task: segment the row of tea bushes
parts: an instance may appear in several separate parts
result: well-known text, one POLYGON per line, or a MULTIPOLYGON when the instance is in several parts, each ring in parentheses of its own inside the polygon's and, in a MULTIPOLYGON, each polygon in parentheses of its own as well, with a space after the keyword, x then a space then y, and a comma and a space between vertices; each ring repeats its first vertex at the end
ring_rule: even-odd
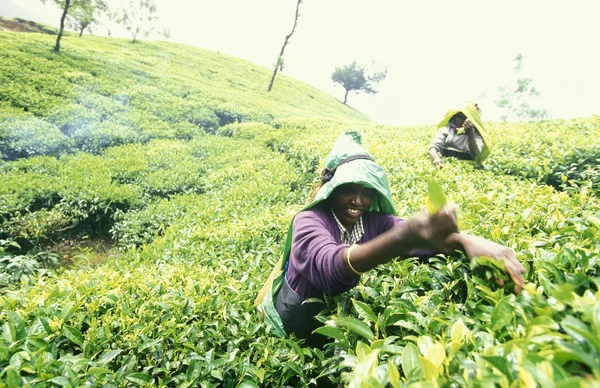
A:
MULTIPOLYGON (((10 255, 21 255, 30 251, 35 253, 54 243, 75 237, 96 236, 109 236, 113 228, 112 234, 120 236, 119 231, 125 227, 119 223, 129 211, 139 212, 147 206, 161 199, 187 194, 199 194, 205 191, 204 176, 207 168, 202 152, 198 147, 177 141, 160 140, 144 145, 128 145, 109 149, 101 155, 80 153, 59 158, 45 157, 26 158, 0 166, 0 195, 2 199, 0 206, 0 238, 17 244, 6 245, 5 251, 10 255)), ((127 236, 123 236, 123 245, 128 245, 127 236)), ((149 230, 143 230, 143 234, 147 235, 149 230)), ((154 230, 160 234, 160 227, 154 230)))
POLYGON ((80 151, 97 153, 108 147, 163 138, 188 140, 202 132, 215 133, 219 127, 235 122, 250 121, 270 122, 277 118, 289 116, 306 117, 317 115, 343 120, 368 120, 365 116, 312 87, 284 76, 278 78, 277 87, 271 92, 265 92, 270 74, 268 70, 242 60, 198 48, 160 42, 146 42, 134 45, 125 40, 92 37, 72 38, 66 36, 61 53, 52 53, 53 38, 48 35, 0 32, 0 44, 3 48, 0 58, 0 147, 0 158, 7 160, 40 155, 58 155, 80 151))
MULTIPOLYGON (((151 243, 92 270, 66 270, 30 286, 6 293, 1 300, 5 311, 3 328, 5 377, 11 381, 103 384, 238 386, 320 385, 328 381, 377 386, 421 384, 474 386, 489 385, 520 385, 581 386, 583 376, 597 378, 596 356, 598 349, 590 340, 597 324, 590 308, 598 304, 596 295, 587 290, 596 289, 598 247, 591 236, 596 235, 593 213, 598 211, 598 201, 593 195, 576 197, 507 176, 497 176, 463 163, 449 161, 441 174, 422 161, 422 151, 410 145, 417 131, 375 126, 362 128, 368 148, 388 170, 401 215, 408 216, 424 204, 426 178, 435 174, 451 197, 461 206, 460 227, 513 246, 529 269, 527 289, 518 298, 486 277, 486 271, 470 270, 462 257, 433 259, 426 266, 407 259, 366 274, 359 287, 331 301, 332 311, 323 315, 327 323, 323 333, 336 339, 335 346, 322 350, 302 347, 292 339, 276 339, 268 336, 253 311, 252 301, 281 249, 289 205, 302 203, 302 194, 289 191, 290 184, 298 179, 297 166, 283 154, 259 142, 213 137, 204 140, 201 152, 212 167, 205 177, 207 191, 196 198, 173 198, 173 205, 194 202, 194 211, 185 210, 151 243), (566 227, 560 239, 540 247, 533 233, 553 232, 552 216, 566 227), (389 146, 408 138, 412 139, 405 148, 389 146), (529 222, 526 229, 513 229, 521 222, 529 222), (512 205, 514 214, 503 216, 512 205)), ((287 149, 328 149, 339 130, 322 130, 318 136, 308 134, 288 139, 287 149)))
POLYGON ((207 186, 218 188, 199 195, 173 198, 173 204, 187 202, 185 206, 193 206, 195 210, 183 213, 166 229, 165 234, 139 251, 132 251, 93 270, 65 270, 31 285, 8 291, 0 298, 3 335, 0 340, 1 378, 14 384, 26 382, 32 385, 50 383, 77 385, 85 384, 115 386, 131 383, 141 385, 195 386, 284 385, 299 372, 317 377, 325 357, 322 352, 304 351, 292 340, 281 341, 261 335, 262 328, 254 315, 252 303, 257 281, 277 259, 280 248, 280 233, 289 220, 284 207, 299 200, 287 188, 298 177, 282 157, 263 147, 254 147, 249 143, 214 136, 201 145, 208 164, 215 167, 206 176, 207 186), (311 359, 310 365, 301 365, 311 359))
POLYGON ((492 126, 491 136, 495 145, 492 156, 486 164, 486 168, 497 173, 513 175, 535 180, 540 183, 547 184, 561 190, 575 190, 579 187, 586 186, 598 194, 600 189, 600 141, 598 135, 600 131, 600 116, 595 116, 588 118, 543 122, 517 123, 492 126))
MULTIPOLYGON (((231 124, 220 129, 225 136, 205 136, 189 143, 167 142, 153 150, 140 144, 111 149, 93 160, 114 160, 110 170, 116 184, 134 187, 143 192, 154 162, 166 171, 183 163, 173 155, 162 158, 162 147, 171 146, 177 156, 192 155, 194 164, 203 165, 202 191, 161 196, 143 195, 144 207, 120 214, 121 232, 128 235, 127 245, 140 246, 96 268, 63 269, 30 285, 7 289, 1 298, 0 377, 16 386, 21 384, 181 386, 300 386, 344 383, 356 386, 512 386, 584 386, 600 378, 597 311, 599 305, 598 282, 600 207, 596 194, 586 188, 559 193, 551 187, 448 159, 443 170, 436 170, 427 158, 426 150, 433 128, 402 128, 286 119, 276 126, 252 123, 231 124), (463 256, 432 258, 427 265, 403 259, 366 274, 357 288, 327 301, 330 308, 320 315, 326 325, 321 331, 336 342, 322 350, 306 347, 293 338, 279 339, 269 336, 255 313, 252 301, 279 256, 293 205, 301 205, 332 143, 343 129, 359 129, 366 146, 388 172, 400 216, 408 217, 424 208, 427 178, 436 177, 449 197, 460 206, 459 228, 510 246, 528 269, 526 290, 519 296, 511 294, 511 284, 500 288, 482 267, 471 269, 463 256)), ((51 163, 33 163, 29 171, 49 176, 59 169, 51 163)), ((25 160, 2 165, 7 171, 26 164, 25 160)), ((157 179, 169 187, 166 172, 157 179)), ((533 148, 541 140, 532 136, 533 148)))

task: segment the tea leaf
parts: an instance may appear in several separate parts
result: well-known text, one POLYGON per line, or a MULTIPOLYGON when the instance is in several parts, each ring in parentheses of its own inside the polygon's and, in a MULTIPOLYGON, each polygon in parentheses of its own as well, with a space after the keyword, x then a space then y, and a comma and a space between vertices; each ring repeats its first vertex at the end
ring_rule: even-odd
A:
POLYGON ((430 214, 434 214, 438 212, 442 209, 447 205, 447 200, 443 190, 440 184, 433 178, 428 178, 428 194, 427 207, 430 214))
POLYGON ((492 330, 497 331, 503 328, 509 324, 513 319, 515 313, 514 308, 511 302, 512 296, 508 296, 501 299, 497 304, 493 311, 491 316, 492 330))
POLYGON ((510 362, 503 357, 495 356, 482 356, 483 360, 484 359, 492 365, 505 376, 511 380, 512 380, 513 377, 511 372, 510 371, 510 362))
POLYGON ((97 375, 108 374, 112 374, 115 373, 111 370, 106 368, 96 367, 90 367, 87 372, 88 374, 97 375))
POLYGON ((83 336, 79 330, 71 326, 65 325, 64 328, 64 333, 66 337, 74 343, 82 347, 84 340, 83 336))
POLYGON ((366 303, 358 301, 352 298, 352 302, 355 308, 358 312, 360 316, 364 318, 369 320, 370 322, 374 323, 378 320, 377 319, 376 315, 374 314, 372 310, 366 303))
POLYGON ((57 376, 46 381, 65 387, 69 387, 72 386, 72 385, 68 378, 61 376, 57 376))
POLYGON ((145 385, 151 382, 152 378, 149 374, 141 372, 137 372, 127 375, 126 378, 127 380, 137 384, 140 385, 145 385))
POLYGON ((394 388, 399 388, 400 386, 400 375, 398 370, 394 364, 392 362, 390 358, 389 357, 387 361, 388 373, 388 378, 390 385, 394 388))
POLYGON ((342 317, 338 318, 333 318, 336 325, 343 327, 352 332, 359 335, 369 341, 371 341, 374 339, 374 335, 370 328, 366 324, 359 320, 355 318, 349 317, 342 317))
POLYGON ((314 330, 314 332, 337 340, 341 342, 346 340, 346 338, 344 334, 339 328, 330 326, 321 326, 314 330))
POLYGON ((420 370, 421 366, 420 355, 417 346, 412 343, 408 343, 405 347, 402 356, 402 367, 405 375, 410 378, 416 373, 420 370))

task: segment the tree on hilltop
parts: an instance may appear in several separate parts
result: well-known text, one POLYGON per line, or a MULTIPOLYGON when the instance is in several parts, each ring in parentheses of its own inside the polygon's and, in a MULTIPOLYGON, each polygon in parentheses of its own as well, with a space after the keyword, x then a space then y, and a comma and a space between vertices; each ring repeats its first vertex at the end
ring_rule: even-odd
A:
POLYGON ((346 104, 347 102, 348 95, 350 91, 363 92, 373 95, 379 92, 375 89, 375 85, 384 80, 387 75, 387 69, 377 72, 371 72, 364 66, 359 65, 355 60, 351 64, 341 67, 336 67, 331 76, 334 83, 339 83, 344 87, 345 91, 344 99, 343 103, 346 104))
MULTIPOLYGON (((54 49, 55 52, 59 52, 61 40, 64 33, 65 22, 70 11, 78 10, 83 9, 93 10, 92 14, 103 7, 104 7, 104 2, 101 0, 50 0, 63 10, 60 21, 60 25, 58 34, 54 49)), ((39 0, 45 5, 47 0, 39 0)))
MULTIPOLYGON (((540 97, 540 93, 533 85, 533 78, 518 77, 516 81, 516 86, 512 88, 508 87, 499 87, 500 98, 495 102, 498 107, 504 111, 501 117, 501 121, 506 121, 511 118, 526 120, 542 120, 548 118, 548 114, 546 110, 533 108, 530 104, 532 98, 540 97)), ((514 71, 517 75, 521 73, 524 57, 521 53, 517 53, 513 60, 515 63, 514 71)))
POLYGON ((278 72, 283 70, 283 55, 286 47, 289 42, 289 40, 295 31, 297 24, 299 16, 299 7, 303 0, 297 0, 294 23, 291 32, 286 36, 276 62, 274 65, 274 70, 267 90, 269 93, 272 89, 276 76, 278 72))
POLYGON ((107 4, 102 0, 96 0, 95 4, 88 2, 84 2, 78 7, 74 8, 68 18, 69 23, 72 28, 79 32, 80 38, 87 28, 92 33, 92 26, 100 24, 98 18, 98 14, 103 11, 108 11, 107 4))
MULTIPOLYGON (((156 0, 123 0, 120 8, 119 8, 110 15, 111 19, 124 26, 131 35, 133 44, 137 42, 137 38, 141 34, 146 38, 156 31, 158 18, 156 15, 157 9, 156 0)), ((162 34, 166 37, 169 31, 165 30, 162 34)))

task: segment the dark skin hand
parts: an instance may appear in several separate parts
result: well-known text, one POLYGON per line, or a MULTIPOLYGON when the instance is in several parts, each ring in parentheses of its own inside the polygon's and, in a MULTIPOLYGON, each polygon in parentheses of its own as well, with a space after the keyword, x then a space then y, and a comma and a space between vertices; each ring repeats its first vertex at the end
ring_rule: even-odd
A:
MULTIPOLYGON (((505 246, 501 245, 480 237, 469 235, 463 235, 468 238, 462 242, 463 250, 469 259, 472 259, 478 256, 487 256, 499 260, 504 260, 505 266, 504 268, 507 273, 515 284, 515 291, 518 295, 522 291, 524 283, 523 275, 526 271, 524 267, 515 257, 513 250, 505 246)), ((503 285, 502 281, 498 279, 498 284, 503 285)))
POLYGON ((463 125, 465 129, 465 133, 467 134, 468 138, 468 142, 470 153, 474 159, 478 157, 481 151, 480 151, 475 139, 475 132, 476 128, 471 121, 467 117, 464 121, 463 125))

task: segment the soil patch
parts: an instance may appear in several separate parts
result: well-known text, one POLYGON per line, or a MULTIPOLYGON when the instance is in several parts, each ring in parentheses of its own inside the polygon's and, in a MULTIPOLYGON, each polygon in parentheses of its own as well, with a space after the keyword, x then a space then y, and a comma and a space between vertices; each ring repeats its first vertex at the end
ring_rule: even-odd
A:
POLYGON ((110 239, 94 238, 87 238, 83 239, 69 239, 45 248, 59 255, 60 257, 60 266, 68 268, 87 267, 96 267, 101 265, 107 260, 119 254, 120 250, 110 239))
POLYGON ((47 34, 52 35, 57 35, 58 32, 56 28, 44 25, 36 22, 18 18, 9 19, 4 17, 0 16, 0 26, 4 31, 15 32, 30 32, 47 34))

